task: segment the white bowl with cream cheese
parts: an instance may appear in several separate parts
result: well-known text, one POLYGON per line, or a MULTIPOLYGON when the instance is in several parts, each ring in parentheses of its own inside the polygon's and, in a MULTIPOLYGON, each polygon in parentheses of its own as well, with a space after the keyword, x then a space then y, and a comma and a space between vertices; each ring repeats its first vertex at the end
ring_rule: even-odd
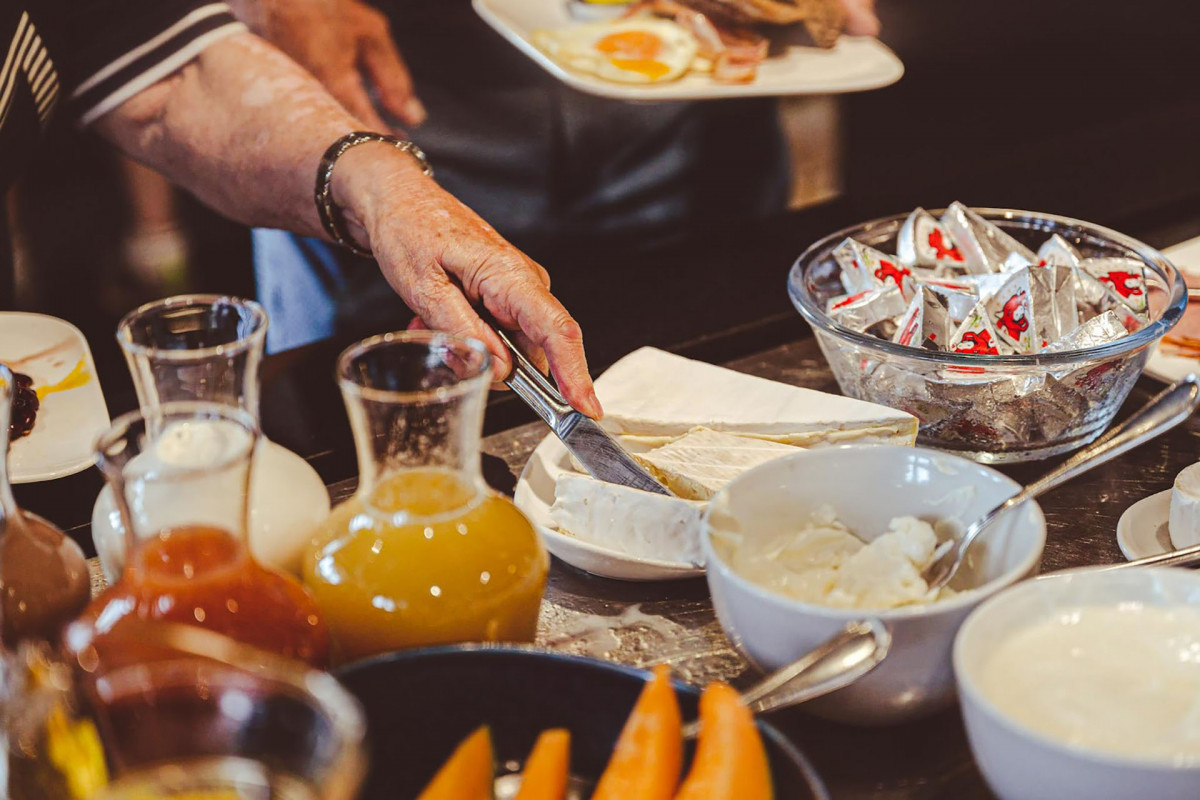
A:
MULTIPOLYGON (((813 525, 813 514, 828 506, 847 529, 868 543, 880 538, 897 518, 912 517, 959 531, 1020 489, 1015 482, 995 470, 960 457, 927 449, 889 446, 854 446, 806 451, 776 459, 742 474, 714 497, 705 518, 705 549, 708 581, 719 621, 733 642, 763 670, 773 670, 791 662, 840 630, 847 622, 871 617, 883 621, 893 633, 893 646, 884 663, 855 684, 803 707, 824 717, 857 724, 890 724, 924 716, 949 706, 955 695, 950 653, 957 628, 975 606, 996 592, 1037 571, 1045 541, 1045 520, 1038 504, 1030 502, 1001 518, 972 548, 967 566, 952 585, 956 593, 928 602, 914 602, 885 609, 848 607, 843 591, 833 597, 837 608, 784 595, 748 570, 734 568, 738 561, 729 548, 767 546, 781 535, 813 525)), ((900 597, 900 592, 859 593, 859 597, 900 597)), ((875 573, 903 588, 906 578, 875 573)))
POLYGON ((1200 795, 1200 575, 1182 569, 1142 568, 1111 572, 1084 570, 1044 577, 1009 589, 981 605, 962 626, 954 647, 954 668, 971 748, 989 785, 1002 800, 1142 800, 1193 800, 1200 795))

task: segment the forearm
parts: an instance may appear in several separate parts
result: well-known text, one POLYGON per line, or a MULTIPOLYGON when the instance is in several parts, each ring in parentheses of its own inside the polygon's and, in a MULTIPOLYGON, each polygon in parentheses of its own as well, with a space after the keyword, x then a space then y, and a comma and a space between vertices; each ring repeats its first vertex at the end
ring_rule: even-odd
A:
MULTIPOLYGON (((361 126, 307 73, 269 45, 246 33, 213 44, 195 61, 167 79, 143 91, 95 123, 98 131, 138 160, 156 168, 225 215, 249 225, 283 228, 306 234, 324 236, 313 200, 313 186, 319 160, 325 148, 341 135, 361 126)), ((410 157, 398 152, 374 154, 379 168, 396 170, 399 176, 420 175, 410 157)))

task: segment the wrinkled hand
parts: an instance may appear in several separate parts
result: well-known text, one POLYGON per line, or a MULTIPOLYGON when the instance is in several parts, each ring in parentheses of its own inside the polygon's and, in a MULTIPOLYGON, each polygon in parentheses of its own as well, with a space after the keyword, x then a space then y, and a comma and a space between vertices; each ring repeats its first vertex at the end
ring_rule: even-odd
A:
POLYGON ((881 28, 879 20, 875 12, 875 0, 840 0, 846 15, 846 24, 845 33, 852 35, 877 36, 881 28))
POLYGON ((351 149, 339 160, 332 187, 336 204, 344 210, 351 231, 361 245, 368 242, 387 281, 427 327, 482 339, 497 362, 496 378, 507 376, 512 362, 501 340, 471 307, 481 302, 503 327, 518 332, 518 342, 527 356, 540 365, 547 364, 567 402, 595 419, 603 414, 587 369, 580 327, 551 292, 548 272, 504 239, 480 217, 422 173, 415 160, 389 145, 367 144, 351 149))
POLYGON ((386 16, 358 0, 232 0, 231 5, 238 16, 256 33, 269 41, 314 75, 349 112, 374 129, 385 131, 389 129, 375 110, 369 93, 373 88, 382 107, 406 125, 415 126, 424 121, 427 113, 415 94, 410 74, 393 41, 386 16))

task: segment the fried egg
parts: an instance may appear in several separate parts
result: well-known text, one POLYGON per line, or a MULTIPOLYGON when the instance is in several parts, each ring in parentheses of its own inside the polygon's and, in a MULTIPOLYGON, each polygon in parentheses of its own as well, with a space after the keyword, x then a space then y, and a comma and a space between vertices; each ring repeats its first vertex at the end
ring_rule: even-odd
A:
POLYGON ((698 44, 690 33, 670 20, 631 19, 614 22, 583 23, 556 30, 539 30, 532 33, 534 43, 556 61, 565 67, 610 81, 626 83, 654 83, 675 80, 690 68, 696 56, 698 44))

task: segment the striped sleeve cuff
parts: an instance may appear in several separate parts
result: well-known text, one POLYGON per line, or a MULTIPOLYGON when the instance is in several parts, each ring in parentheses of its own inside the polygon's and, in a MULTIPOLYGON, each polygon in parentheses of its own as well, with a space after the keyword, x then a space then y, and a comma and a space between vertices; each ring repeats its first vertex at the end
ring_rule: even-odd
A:
POLYGON ((80 124, 86 126, 138 93, 152 85, 186 64, 211 44, 233 34, 246 31, 246 27, 235 19, 226 3, 220 2, 198 7, 168 27, 98 70, 80 83, 71 96, 72 109, 80 124))

